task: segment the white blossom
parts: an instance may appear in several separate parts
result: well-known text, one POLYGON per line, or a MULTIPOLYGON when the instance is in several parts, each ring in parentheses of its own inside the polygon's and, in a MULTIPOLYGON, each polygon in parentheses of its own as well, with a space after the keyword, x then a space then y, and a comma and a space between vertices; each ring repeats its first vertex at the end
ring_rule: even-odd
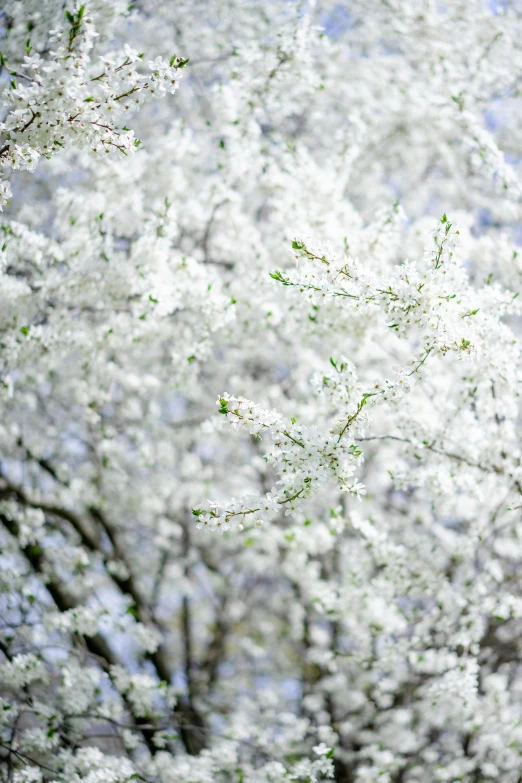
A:
POLYGON ((336 780, 340 783, 519 783, 522 734, 521 621, 522 505, 520 291, 522 15, 517 3, 317 0, 308 3, 90 0, 5 0, 1 8, 0 259, 0 779, 6 783, 297 783, 336 780))

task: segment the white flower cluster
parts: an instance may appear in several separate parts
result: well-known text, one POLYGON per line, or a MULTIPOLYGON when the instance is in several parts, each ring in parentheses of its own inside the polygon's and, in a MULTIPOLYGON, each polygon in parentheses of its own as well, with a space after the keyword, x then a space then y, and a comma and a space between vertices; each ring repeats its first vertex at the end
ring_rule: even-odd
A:
MULTIPOLYGON (((160 97, 177 90, 182 74, 180 70, 188 61, 175 56, 168 62, 159 57, 148 63, 148 72, 140 73, 137 68, 144 56, 126 44, 122 52, 105 54, 92 61, 91 54, 98 36, 95 24, 96 13, 92 14, 89 5, 81 5, 76 12, 66 11, 66 24, 55 29, 50 36, 48 51, 43 59, 37 52, 27 54, 20 65, 20 71, 12 71, 13 78, 1 97, 4 105, 11 108, 5 120, 0 123, 0 165, 5 169, 34 171, 41 156, 48 158, 70 146, 88 149, 95 153, 134 152, 140 143, 122 120, 149 98, 160 97)), ((12 195, 8 181, 0 184, 0 210, 12 195)), ((10 69, 11 64, 4 59, 3 65, 10 69)), ((29 39, 26 48, 31 52, 29 39)))
POLYGON ((268 411, 251 401, 224 393, 217 402, 220 411, 234 429, 245 428, 251 435, 258 436, 265 431, 270 432, 274 446, 265 456, 266 462, 274 466, 279 475, 279 486, 264 496, 247 496, 240 500, 232 499, 224 504, 211 502, 209 511, 194 509, 192 513, 198 518, 198 527, 223 532, 229 529, 231 520, 236 518, 237 525, 241 531, 248 516, 257 525, 272 521, 284 510, 287 515, 295 511, 300 502, 316 494, 328 481, 338 480, 341 491, 355 495, 359 500, 366 492, 364 485, 352 477, 361 461, 361 452, 353 444, 348 447, 340 443, 341 434, 332 431, 324 435, 317 427, 300 425, 293 419, 285 425, 281 414, 274 410, 268 411))

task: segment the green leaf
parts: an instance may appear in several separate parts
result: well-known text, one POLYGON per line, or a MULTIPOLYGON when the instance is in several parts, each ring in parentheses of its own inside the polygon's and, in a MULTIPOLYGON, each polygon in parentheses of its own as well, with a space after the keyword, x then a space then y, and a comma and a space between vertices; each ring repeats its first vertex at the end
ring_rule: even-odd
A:
POLYGON ((277 270, 274 272, 270 272, 269 275, 271 278, 279 282, 286 284, 286 282, 281 272, 277 270))

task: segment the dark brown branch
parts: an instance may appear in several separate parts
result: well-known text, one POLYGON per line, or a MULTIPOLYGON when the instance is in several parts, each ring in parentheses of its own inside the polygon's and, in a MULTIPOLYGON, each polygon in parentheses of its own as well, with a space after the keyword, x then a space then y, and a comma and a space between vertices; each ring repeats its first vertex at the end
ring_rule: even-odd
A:
MULTIPOLYGON (((101 634, 98 633, 90 637, 79 636, 89 653, 95 657, 100 666, 110 674, 110 667, 119 664, 119 660, 101 634)), ((76 608, 78 604, 70 596, 61 584, 56 579, 50 580, 45 578, 44 583, 47 590, 58 610, 64 612, 76 608)), ((34 572, 41 578, 46 576, 44 550, 38 545, 27 544, 26 546, 20 546, 20 551, 32 567, 34 572)), ((0 522, 13 538, 18 539, 19 533, 18 524, 0 513, 0 522)), ((152 755, 157 749, 153 742, 154 730, 145 728, 140 731, 152 755)), ((133 715, 137 724, 143 723, 145 719, 133 715)), ((131 705, 125 699, 127 708, 133 714, 131 705)))
MULTIPOLYGON (((421 446, 432 452, 464 463, 471 467, 474 467, 484 472, 491 473, 501 473, 503 470, 495 467, 489 467, 472 461, 462 455, 446 451, 439 449, 432 445, 424 443, 421 446)), ((392 440, 409 444, 410 445, 415 445, 414 441, 399 436, 389 435, 383 435, 381 436, 373 436, 353 438, 357 442, 364 442, 378 440, 392 440)))
MULTIPOLYGON (((111 580, 122 593, 130 596, 136 609, 137 619, 145 625, 157 625, 153 613, 142 595, 134 578, 127 558, 115 529, 101 510, 91 506, 88 510, 91 517, 105 532, 111 544, 114 557, 120 560, 125 566, 128 576, 124 578, 110 573, 111 580)), ((1 475, 5 487, 0 487, 0 497, 12 495, 19 502, 27 507, 36 508, 69 522, 80 537, 85 547, 92 552, 100 554, 105 563, 107 559, 99 549, 98 538, 91 533, 81 517, 59 506, 33 500, 28 497, 24 489, 13 484, 1 475)), ((181 737, 188 753, 196 755, 205 747, 204 722, 203 718, 194 707, 190 696, 187 704, 179 700, 174 710, 179 716, 181 737), (187 727, 197 726, 198 730, 187 727)), ((159 678, 168 683, 172 683, 173 673, 168 661, 168 654, 164 644, 160 644, 156 651, 146 653, 145 658, 151 662, 159 678)), ((102 637, 94 640, 91 652, 103 659, 109 660, 110 651, 102 637)), ((48 584, 48 590, 62 612, 73 606, 66 606, 62 609, 52 592, 53 586, 48 584)), ((56 472, 49 463, 44 469, 59 480, 56 472)), ((60 596, 66 601, 66 596, 60 596)))

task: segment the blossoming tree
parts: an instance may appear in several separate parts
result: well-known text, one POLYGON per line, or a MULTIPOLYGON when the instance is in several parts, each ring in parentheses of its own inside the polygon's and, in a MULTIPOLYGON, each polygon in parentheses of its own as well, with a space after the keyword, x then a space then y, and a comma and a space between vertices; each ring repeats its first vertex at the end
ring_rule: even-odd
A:
POLYGON ((518 576, 522 557, 520 284, 522 22, 520 7, 515 1, 338 0, 249 2, 243 0, 113 1, 5 0, 0 11, 2 100, 0 144, 0 779, 5 783, 313 783, 333 778, 340 783, 522 782, 522 590, 518 576))

